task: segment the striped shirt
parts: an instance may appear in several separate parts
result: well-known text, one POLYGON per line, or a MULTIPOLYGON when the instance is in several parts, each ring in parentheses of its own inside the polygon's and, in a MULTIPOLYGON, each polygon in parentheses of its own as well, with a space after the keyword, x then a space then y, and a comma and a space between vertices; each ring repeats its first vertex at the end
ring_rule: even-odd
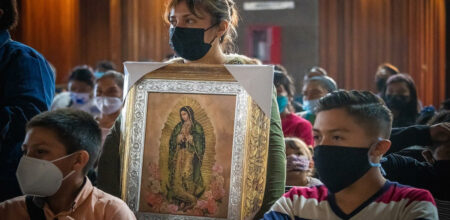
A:
POLYGON ((345 214, 338 206, 335 199, 334 194, 328 193, 328 189, 323 185, 311 187, 295 187, 285 194, 272 206, 271 210, 264 215, 264 219, 276 219, 274 220, 289 219, 299 220, 308 219, 327 219, 331 220, 344 219, 360 220, 379 219, 397 219, 401 220, 424 219, 428 219, 433 220, 438 218, 435 201, 429 191, 402 185, 395 182, 386 181, 385 185, 381 189, 365 202, 349 214, 345 214))

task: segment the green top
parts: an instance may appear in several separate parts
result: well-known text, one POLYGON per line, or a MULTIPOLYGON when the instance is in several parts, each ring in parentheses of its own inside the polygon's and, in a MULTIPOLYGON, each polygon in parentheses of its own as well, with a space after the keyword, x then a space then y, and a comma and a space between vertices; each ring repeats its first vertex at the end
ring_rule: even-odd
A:
MULTIPOLYGON (((281 121, 276 98, 276 90, 273 88, 270 125, 269 146, 265 193, 262 206, 255 219, 261 218, 270 208, 285 192, 286 166, 285 147, 284 138, 281 125, 281 121)), ((121 197, 120 180, 121 172, 120 168, 121 160, 120 154, 123 151, 119 149, 120 143, 120 130, 121 118, 119 117, 107 137, 104 144, 102 153, 99 160, 98 169, 98 188, 117 197, 121 197)), ((242 58, 242 55, 237 58, 242 58)), ((241 63, 246 64, 246 62, 241 63)))

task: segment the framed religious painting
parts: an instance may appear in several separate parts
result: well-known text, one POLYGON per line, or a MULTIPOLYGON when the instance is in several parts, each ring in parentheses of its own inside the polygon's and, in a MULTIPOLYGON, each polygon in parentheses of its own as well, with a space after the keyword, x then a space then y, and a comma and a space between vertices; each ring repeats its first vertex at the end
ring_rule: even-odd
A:
POLYGON ((126 100, 122 115, 121 137, 122 161, 122 198, 135 213, 138 219, 251 219, 261 206, 264 194, 267 162, 272 93, 273 67, 260 65, 206 65, 151 63, 134 63, 126 62, 125 67, 126 76, 125 84, 126 100))

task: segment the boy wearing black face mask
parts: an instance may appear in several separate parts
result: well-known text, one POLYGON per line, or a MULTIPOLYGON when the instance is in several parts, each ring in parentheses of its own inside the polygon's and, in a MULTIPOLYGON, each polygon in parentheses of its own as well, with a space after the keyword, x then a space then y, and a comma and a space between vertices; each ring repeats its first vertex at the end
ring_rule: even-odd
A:
POLYGON ((428 191, 398 184, 384 179, 381 172, 379 163, 383 154, 387 152, 390 146, 389 136, 393 117, 380 98, 370 92, 348 91, 338 91, 330 94, 320 100, 317 109, 317 116, 314 126, 314 136, 315 140, 314 157, 315 166, 324 185, 307 188, 293 188, 275 203, 269 212, 265 214, 264 219, 365 219, 438 219, 434 199, 428 191))

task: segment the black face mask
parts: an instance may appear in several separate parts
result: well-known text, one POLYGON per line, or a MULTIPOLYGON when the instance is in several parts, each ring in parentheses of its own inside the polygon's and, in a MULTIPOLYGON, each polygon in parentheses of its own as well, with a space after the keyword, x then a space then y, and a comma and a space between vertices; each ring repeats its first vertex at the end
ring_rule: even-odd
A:
POLYGON ((204 42, 204 36, 205 32, 215 26, 215 24, 210 27, 206 29, 197 28, 193 28, 171 27, 170 30, 170 38, 169 43, 172 48, 176 53, 179 56, 185 59, 192 61, 197 60, 205 56, 210 49, 212 42, 217 38, 215 37, 209 44, 204 42))
POLYGON ((409 108, 409 105, 408 96, 398 95, 387 95, 385 98, 386 105, 387 105, 389 109, 402 110, 406 108, 409 108))
POLYGON ((357 148, 353 147, 331 146, 320 145, 314 148, 314 163, 319 175, 321 181, 323 182, 330 192, 334 193, 338 192, 351 185, 365 174, 372 167, 381 167, 381 164, 377 163, 372 163, 370 162, 368 153, 370 148, 357 148))

